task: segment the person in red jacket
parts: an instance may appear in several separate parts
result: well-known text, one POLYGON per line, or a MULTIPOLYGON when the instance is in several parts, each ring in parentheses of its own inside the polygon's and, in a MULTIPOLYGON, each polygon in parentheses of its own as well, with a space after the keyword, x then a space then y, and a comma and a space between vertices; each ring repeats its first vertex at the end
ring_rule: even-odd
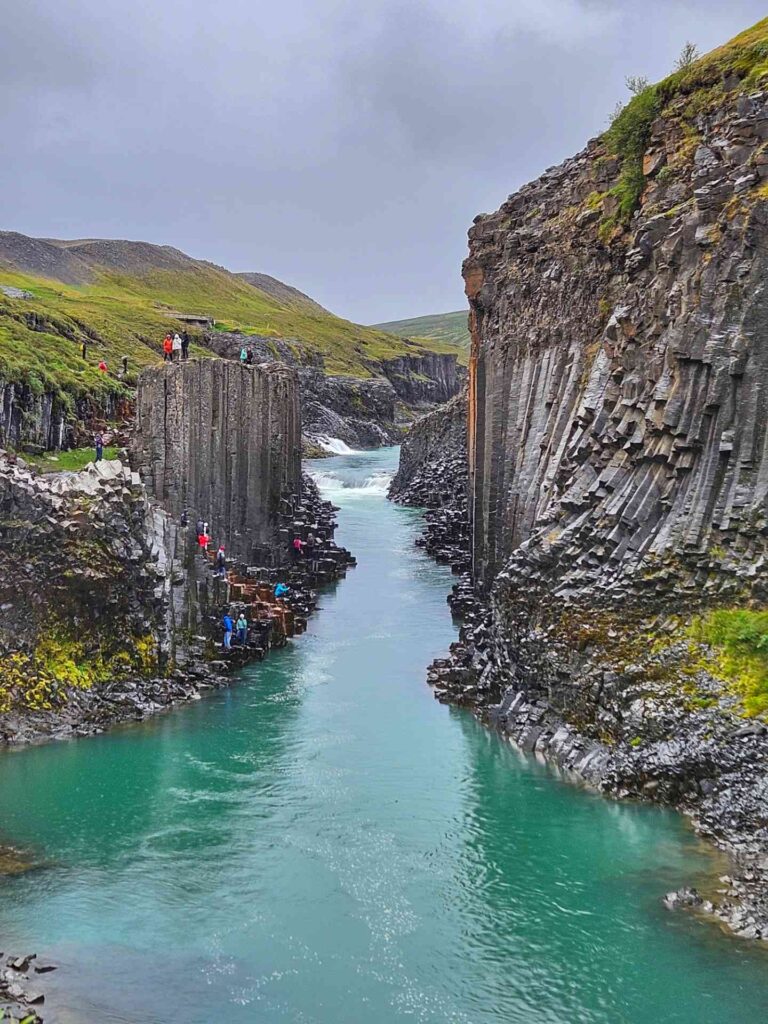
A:
POLYGON ((104 373, 107 373, 108 369, 106 362, 103 360, 101 360, 98 365, 98 370, 104 373))
POLYGON ((166 334, 163 344, 164 361, 173 361, 173 340, 170 332, 166 334))

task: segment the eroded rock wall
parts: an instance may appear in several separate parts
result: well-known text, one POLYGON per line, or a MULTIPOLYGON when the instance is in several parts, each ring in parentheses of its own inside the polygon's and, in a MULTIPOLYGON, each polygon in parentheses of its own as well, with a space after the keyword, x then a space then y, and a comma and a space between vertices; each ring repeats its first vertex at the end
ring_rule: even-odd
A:
POLYGON ((402 442, 398 470, 391 484, 389 496, 399 503, 427 508, 462 508, 465 514, 467 506, 467 393, 463 393, 416 421, 402 442))
MULTIPOLYGON (((639 580, 648 566, 674 555, 691 566, 668 582, 698 592, 696 570, 718 560, 737 574, 761 558, 765 545, 764 502, 768 477, 765 388, 768 377, 768 308, 764 284, 768 261, 768 204, 762 188, 762 141, 768 133, 768 103, 764 93, 730 99, 696 119, 700 138, 690 160, 673 114, 655 122, 648 151, 664 157, 650 162, 646 193, 626 236, 606 237, 594 196, 608 204, 616 167, 598 141, 510 198, 496 214, 479 218, 470 232, 470 256, 464 270, 472 311, 470 463, 475 574, 488 587, 514 552, 548 575, 555 594, 566 598, 589 588, 591 595, 649 589, 639 580), (676 171, 660 180, 657 171, 665 162, 676 171)), ((660 579, 650 589, 664 589, 660 579)))
POLYGON ((440 404, 449 401, 460 389, 463 370, 458 367, 456 355, 448 353, 426 353, 419 355, 415 354, 382 360, 381 367, 383 374, 391 383, 399 399, 410 407, 426 407, 440 404))
POLYGON ((739 92, 737 76, 702 95, 676 95, 649 127, 638 206, 628 222, 621 218, 622 165, 601 139, 515 194, 495 213, 475 219, 464 274, 472 312, 468 434, 473 574, 481 602, 463 594, 465 622, 450 659, 434 663, 429 676, 439 698, 464 704, 535 752, 614 794, 653 797, 687 811, 701 831, 744 858, 747 865, 721 900, 719 912, 741 935, 768 937, 767 788, 768 726, 745 716, 766 713, 759 682, 726 658, 714 635, 701 630, 710 615, 760 611, 768 600, 766 493, 768 489, 768 299, 764 285, 768 268, 768 94, 739 92))
POLYGON ((95 430, 106 421, 126 420, 133 415, 132 401, 111 394, 98 400, 91 397, 84 397, 74 401, 72 405, 66 405, 59 396, 51 392, 38 393, 27 385, 0 381, 0 445, 27 451, 40 451, 74 447, 81 443, 89 443, 95 430))
POLYGON ((286 542, 279 532, 282 499, 301 490, 300 416, 296 371, 278 363, 246 367, 230 360, 198 359, 145 371, 139 379, 134 449, 136 463, 151 494, 177 519, 186 508, 191 522, 203 518, 232 556, 265 565, 283 556, 286 542))

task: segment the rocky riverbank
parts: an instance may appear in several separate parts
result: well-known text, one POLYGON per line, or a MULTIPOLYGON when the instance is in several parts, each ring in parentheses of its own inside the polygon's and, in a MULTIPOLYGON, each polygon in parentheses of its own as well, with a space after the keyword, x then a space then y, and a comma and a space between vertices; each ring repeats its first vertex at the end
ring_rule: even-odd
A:
POLYGON ((332 540, 336 525, 332 504, 322 500, 313 482, 305 476, 300 496, 285 498, 279 520, 285 551, 276 565, 258 566, 231 561, 226 578, 217 577, 211 560, 199 553, 191 528, 182 528, 149 502, 135 475, 118 463, 102 463, 65 479, 37 477, 16 461, 10 466, 0 464, 0 477, 16 482, 15 510, 20 512, 19 488, 47 520, 45 531, 24 524, 30 555, 22 548, 24 574, 20 579, 13 562, 6 562, 15 575, 8 585, 39 596, 22 605, 1 591, 0 650, 10 674, 1 681, 0 743, 12 745, 93 735, 121 723, 138 721, 233 683, 235 670, 250 660, 262 658, 301 632, 318 603, 317 589, 343 577, 355 559, 332 540), (250 622, 247 643, 223 652, 221 618, 226 610, 236 619, 242 611, 250 622), (112 609, 108 648, 99 628, 90 630, 90 642, 79 642, 71 631, 71 622, 103 621, 103 609, 112 609), (306 559, 290 561, 288 537, 306 537, 311 531, 318 539, 314 566, 306 559), (91 567, 76 566, 80 552, 109 549, 116 561, 99 564, 98 586, 91 567), (44 500, 52 495, 67 502, 68 519, 46 515, 44 500), (271 596, 277 581, 287 583, 291 593, 279 602, 271 596), (55 613, 38 592, 46 587, 57 596, 55 613), (75 519, 85 495, 90 520, 75 519), (41 620, 33 625, 26 610, 37 607, 41 620), (59 553, 56 569, 49 555, 52 549, 59 553), (65 586, 72 579, 74 592, 65 586))
POLYGON ((116 722, 138 720, 181 701, 196 699, 204 690, 228 684, 232 669, 252 657, 260 658, 301 631, 316 602, 316 588, 344 575, 353 558, 335 545, 333 509, 301 473, 298 398, 295 371, 283 366, 243 367, 227 361, 192 361, 147 372, 140 382, 137 425, 131 456, 135 469, 118 461, 101 461, 78 473, 39 475, 12 453, 0 453, 0 652, 4 669, 0 683, 0 742, 14 744, 100 732, 116 722), (236 616, 244 610, 251 625, 248 643, 222 654, 221 618, 227 609, 236 616), (226 546, 229 572, 223 579, 197 545, 193 524, 199 519, 210 522, 211 547, 226 546), (292 540, 313 532, 318 539, 312 564, 291 560, 292 540), (291 584, 290 598, 277 602, 272 593, 277 580, 291 584))
POLYGON ((43 1024, 42 1008, 45 1002, 44 981, 46 975, 57 970, 57 966, 49 962, 38 958, 36 954, 8 955, 0 952, 0 959, 4 966, 0 967, 0 1018, 6 1024, 43 1024))

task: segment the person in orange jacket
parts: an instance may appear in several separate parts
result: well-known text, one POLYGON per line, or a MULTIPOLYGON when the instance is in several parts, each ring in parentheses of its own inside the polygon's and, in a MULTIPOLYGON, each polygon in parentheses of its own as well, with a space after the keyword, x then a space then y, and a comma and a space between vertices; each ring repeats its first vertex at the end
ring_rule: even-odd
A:
POLYGON ((164 361, 173 361, 173 340, 169 331, 165 336, 163 344, 164 361))

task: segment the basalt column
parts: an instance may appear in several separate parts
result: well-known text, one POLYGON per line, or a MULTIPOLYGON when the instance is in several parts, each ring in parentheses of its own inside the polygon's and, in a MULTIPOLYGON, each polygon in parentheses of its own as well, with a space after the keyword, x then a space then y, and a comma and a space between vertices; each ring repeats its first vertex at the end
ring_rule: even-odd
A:
POLYGON ((230 555, 250 561, 279 556, 278 523, 281 499, 300 490, 300 418, 296 372, 280 363, 246 367, 231 361, 206 359, 171 365, 143 372, 139 382, 135 454, 147 487, 170 513, 178 517, 187 508, 191 522, 199 517, 209 522, 213 540, 227 544, 230 555))

